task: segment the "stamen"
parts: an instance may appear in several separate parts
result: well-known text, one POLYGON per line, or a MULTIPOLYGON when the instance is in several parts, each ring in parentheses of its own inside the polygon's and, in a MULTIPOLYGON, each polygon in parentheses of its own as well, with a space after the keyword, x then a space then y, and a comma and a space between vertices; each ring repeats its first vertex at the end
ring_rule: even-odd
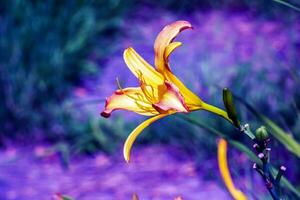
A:
POLYGON ((116 79, 117 85, 120 91, 121 90, 123 93, 123 88, 122 88, 118 78, 117 76, 116 79))
POLYGON ((153 104, 157 102, 154 95, 154 90, 152 86, 151 85, 147 85, 143 83, 141 83, 141 88, 145 96, 150 103, 151 101, 151 104, 153 104), (150 92, 148 88, 150 88, 151 91, 150 92))
POLYGON ((140 81, 141 86, 140 87, 144 95, 141 94, 137 92, 132 95, 128 94, 123 88, 121 85, 119 80, 118 77, 116 79, 117 85, 121 93, 134 100, 136 105, 143 111, 140 111, 140 113, 148 113, 157 114, 157 110, 156 110, 151 106, 150 105, 157 102, 154 94, 154 88, 150 85, 147 84, 145 80, 141 71, 139 70, 136 71, 136 72, 140 81), (142 104, 149 104, 149 107, 148 107, 142 104), (150 90, 149 88, 150 86, 150 90))
POLYGON ((138 102, 137 101, 135 102, 137 106, 143 110, 145 111, 141 113, 145 113, 149 112, 153 114, 156 114, 158 112, 154 109, 149 108, 151 107, 147 107, 142 105, 138 102))
POLYGON ((136 98, 135 96, 129 95, 129 94, 125 92, 120 83, 118 77, 116 79, 117 84, 119 89, 122 93, 123 94, 136 101, 143 101, 144 103, 145 99, 146 98, 142 98, 144 97, 138 93, 136 93, 134 94, 140 98, 136 98))
POLYGON ((147 83, 145 80, 143 75, 141 71, 139 70, 136 71, 136 72, 138 76, 138 78, 140 82, 140 86, 148 101, 152 104, 157 103, 157 98, 155 97, 154 90, 153 86, 148 84, 147 83), (148 88, 150 88, 150 92, 149 90, 148 88))

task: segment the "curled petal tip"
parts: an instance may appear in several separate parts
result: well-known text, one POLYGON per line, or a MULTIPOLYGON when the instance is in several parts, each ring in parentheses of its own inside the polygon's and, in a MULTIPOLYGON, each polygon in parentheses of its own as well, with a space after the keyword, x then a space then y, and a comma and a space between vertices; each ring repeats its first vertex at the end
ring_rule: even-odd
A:
POLYGON ((123 55, 126 54, 127 51, 131 49, 132 49, 132 47, 128 47, 124 50, 123 55))
POLYGON ((125 158, 127 157, 124 158, 127 164, 131 163, 130 162, 130 158, 125 158))
POLYGON ((101 116, 105 118, 109 118, 111 114, 104 111, 100 113, 101 116))
MULTIPOLYGON (((155 65, 159 71, 169 70, 168 69, 168 60, 166 60, 166 57, 165 52, 167 47, 176 37, 181 31, 192 28, 192 25, 187 21, 177 21, 175 22, 170 24, 164 27, 163 29, 158 35, 155 41, 154 47, 155 55, 155 65)), ((169 55, 174 49, 173 50, 166 54, 169 56, 169 55)))
POLYGON ((193 28, 192 27, 192 26, 190 22, 185 20, 179 20, 173 23, 174 24, 175 24, 179 26, 179 25, 183 27, 193 28))
POLYGON ((124 147, 123 151, 123 155, 124 159, 128 165, 130 162, 130 150, 132 149, 128 149, 127 144, 127 143, 126 141, 124 147))

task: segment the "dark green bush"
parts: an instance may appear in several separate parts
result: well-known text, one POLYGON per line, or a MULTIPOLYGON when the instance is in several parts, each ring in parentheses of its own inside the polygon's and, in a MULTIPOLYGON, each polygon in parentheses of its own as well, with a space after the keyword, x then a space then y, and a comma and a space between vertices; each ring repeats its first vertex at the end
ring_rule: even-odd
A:
POLYGON ((0 135, 2 140, 8 136, 12 138, 22 135, 38 137, 46 135, 50 137, 60 135, 73 129, 68 125, 72 118, 71 114, 62 109, 62 103, 69 94, 72 88, 81 83, 82 79, 92 75, 98 70, 97 66, 112 45, 126 7, 124 3, 115 0, 101 1, 75 0, 77 1, 57 0, 36 1, 24 0, 13 0, 0 3, 0 96, 0 122, 0 135))

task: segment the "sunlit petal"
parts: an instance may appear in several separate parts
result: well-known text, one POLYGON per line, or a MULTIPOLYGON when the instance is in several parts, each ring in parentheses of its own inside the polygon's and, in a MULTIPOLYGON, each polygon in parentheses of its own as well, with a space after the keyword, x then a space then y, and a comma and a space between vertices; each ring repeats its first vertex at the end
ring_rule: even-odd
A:
MULTIPOLYGON (((170 70, 170 69, 165 59, 165 52, 167 47, 175 38, 181 31, 192 27, 190 23, 186 21, 177 21, 167 26, 158 34, 158 35, 155 41, 154 47, 155 55, 155 67, 156 65, 158 71, 162 72, 165 70, 170 70)), ((170 53, 166 56, 168 57, 170 53)), ((175 48, 171 51, 172 52, 175 48)))
POLYGON ((100 114, 104 117, 109 117, 112 111, 120 109, 123 110, 127 110, 135 112, 142 115, 150 116, 154 115, 159 114, 152 106, 150 102, 147 101, 147 99, 141 89, 142 88, 136 87, 138 88, 126 88, 121 90, 117 90, 113 95, 108 98, 107 97, 105 108, 105 110, 100 114))
POLYGON ((131 161, 130 160, 130 152, 133 144, 137 137, 144 129, 157 120, 162 118, 168 115, 169 114, 162 114, 158 115, 148 119, 142 123, 132 131, 126 140, 124 145, 123 152, 124 157, 127 162, 131 161))
POLYGON ((173 42, 169 44, 166 48, 164 54, 164 58, 165 62, 168 62, 168 59, 170 55, 174 50, 182 45, 182 43, 180 42, 173 42))
POLYGON ((167 89, 165 93, 162 96, 159 102, 153 105, 153 107, 157 109, 160 113, 168 113, 176 111, 177 112, 187 112, 189 111, 187 106, 186 105, 182 95, 181 95, 179 90, 175 85, 170 82, 165 82, 166 87, 167 89))
POLYGON ((236 188, 235 187, 232 180, 228 167, 227 158, 227 144, 226 140, 222 139, 220 139, 218 143, 218 159, 219 169, 224 182, 228 190, 232 196, 235 200, 247 200, 247 198, 241 191, 236 188))
POLYGON ((169 71, 166 71, 165 75, 167 80, 171 82, 176 85, 176 86, 179 90, 181 94, 182 94, 186 104, 189 105, 190 110, 196 110, 200 108, 201 108, 202 104, 203 101, 195 94, 186 87, 174 74, 169 71))
POLYGON ((125 50, 123 55, 125 62, 126 63, 128 67, 135 76, 140 79, 143 78, 146 83, 155 86, 163 84, 164 80, 163 76, 158 72, 140 56, 134 49, 130 47, 125 50))

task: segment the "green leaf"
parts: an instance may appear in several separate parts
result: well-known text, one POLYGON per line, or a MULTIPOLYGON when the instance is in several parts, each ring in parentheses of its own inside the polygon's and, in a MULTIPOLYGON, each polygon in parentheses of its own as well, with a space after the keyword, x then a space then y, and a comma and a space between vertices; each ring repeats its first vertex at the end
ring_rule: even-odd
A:
POLYGON ((252 161, 256 163, 260 166, 262 166, 262 162, 248 147, 241 143, 237 141, 233 140, 227 140, 229 144, 233 146, 239 150, 247 155, 250 159, 252 161))
POLYGON ((300 147, 299 143, 295 140, 288 134, 278 126, 272 121, 268 118, 262 115, 260 117, 263 122, 269 127, 271 134, 283 144, 284 144, 289 151, 293 153, 299 158, 300 158, 300 147))
POLYGON ((246 108, 250 111, 259 119, 264 123, 270 132, 273 136, 274 137, 286 147, 286 149, 295 155, 299 158, 300 158, 300 144, 295 140, 287 133, 283 130, 271 120, 259 112, 252 106, 243 99, 239 97, 237 97, 237 101, 238 100, 243 104, 244 104, 246 108))
POLYGON ((286 6, 300 12, 300 8, 297 7, 285 1, 281 0, 272 0, 278 3, 286 6))
MULTIPOLYGON (((194 119, 191 118, 184 115, 175 115, 175 117, 186 121, 209 132, 215 134, 213 135, 219 136, 225 138, 228 142, 230 144, 242 152, 246 154, 249 158, 251 160, 261 166, 262 166, 262 162, 261 161, 248 147, 241 143, 235 140, 230 139, 225 135, 221 133, 222 132, 194 119)), ((300 198, 300 191, 295 188, 285 177, 282 177, 281 182, 281 183, 284 187, 290 191, 299 198, 300 198)), ((278 169, 277 171, 272 165, 271 168, 271 169, 274 174, 277 174, 278 169)))

